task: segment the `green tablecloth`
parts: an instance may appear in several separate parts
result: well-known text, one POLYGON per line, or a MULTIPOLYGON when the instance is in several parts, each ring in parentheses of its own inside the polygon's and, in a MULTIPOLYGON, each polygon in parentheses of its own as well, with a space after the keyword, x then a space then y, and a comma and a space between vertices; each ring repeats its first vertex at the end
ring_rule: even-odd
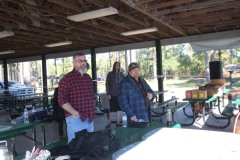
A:
MULTIPOLYGON (((149 126, 150 127, 144 128, 126 128, 120 127, 115 129, 116 133, 116 137, 120 139, 122 142, 120 149, 128 145, 138 141, 141 141, 143 136, 144 135, 149 132, 154 130, 158 128, 160 129, 165 127, 172 128, 181 128, 181 125, 179 124, 173 124, 169 127, 164 123, 155 122, 151 122, 149 126)), ((112 160, 112 154, 110 154, 107 158, 107 160, 112 160)))
MULTIPOLYGON (((120 139, 122 141, 121 145, 120 149, 121 148, 135 142, 140 141, 142 140, 142 136, 149 132, 154 130, 158 128, 160 129, 166 127, 170 128, 166 125, 166 124, 158 122, 151 122, 147 128, 127 128, 119 127, 114 129, 116 132, 116 138, 120 139)), ((181 125, 179 124, 173 124, 169 127, 172 128, 181 128, 181 125)), ((14 157, 14 160, 19 160, 23 158, 24 156, 25 155, 20 155, 22 156, 14 157)), ((50 151, 55 148, 54 147, 50 147, 50 144, 49 147, 43 147, 43 149, 49 149, 50 151)), ((109 160, 113 159, 112 158, 112 154, 111 154, 106 158, 109 160)), ((61 143, 61 145, 64 145, 66 143, 61 143)), ((57 147, 59 146, 54 146, 57 147)))
MULTIPOLYGON (((163 123, 155 122, 151 122, 149 126, 150 127, 144 128, 127 128, 119 127, 115 129, 117 138, 122 140, 122 143, 121 148, 125 146, 135 142, 138 141, 142 140, 142 136, 150 131, 151 131, 155 129, 160 128, 167 127, 167 125, 163 123)), ((169 127, 172 128, 181 128, 181 125, 177 124, 173 124, 169 127)))

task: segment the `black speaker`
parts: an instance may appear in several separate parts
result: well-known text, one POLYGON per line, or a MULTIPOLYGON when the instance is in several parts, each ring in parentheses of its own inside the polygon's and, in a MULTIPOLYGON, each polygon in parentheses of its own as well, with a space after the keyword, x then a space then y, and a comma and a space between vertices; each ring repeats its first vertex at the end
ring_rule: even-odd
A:
POLYGON ((222 63, 221 61, 211 61, 213 62, 209 62, 210 74, 210 79, 221 79, 223 78, 222 63))

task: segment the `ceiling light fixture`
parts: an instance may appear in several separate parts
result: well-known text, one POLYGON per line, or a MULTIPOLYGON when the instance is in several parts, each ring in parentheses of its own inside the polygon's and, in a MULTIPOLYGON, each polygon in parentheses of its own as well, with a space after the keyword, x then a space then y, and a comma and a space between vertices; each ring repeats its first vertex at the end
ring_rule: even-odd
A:
POLYGON ((9 36, 14 36, 16 34, 14 32, 10 31, 3 31, 1 32, 0 33, 0 38, 8 37, 9 36))
POLYGON ((48 47, 57 47, 58 46, 69 45, 73 43, 70 41, 63 41, 65 42, 61 42, 49 44, 46 44, 43 46, 48 47))
POLYGON ((155 27, 151 28, 141 29, 137 30, 124 32, 120 33, 122 35, 126 36, 138 34, 142 34, 145 33, 158 31, 159 30, 155 27))
POLYGON ((6 50, 8 51, 4 51, 0 52, 0 54, 4 54, 15 53, 15 51, 13 50, 6 50))
POLYGON ((78 22, 91 19, 107 16, 115 14, 118 14, 118 10, 112 7, 108 7, 108 8, 101 9, 93 11, 82 13, 70 16, 67 16, 67 19, 69 19, 73 21, 78 22))

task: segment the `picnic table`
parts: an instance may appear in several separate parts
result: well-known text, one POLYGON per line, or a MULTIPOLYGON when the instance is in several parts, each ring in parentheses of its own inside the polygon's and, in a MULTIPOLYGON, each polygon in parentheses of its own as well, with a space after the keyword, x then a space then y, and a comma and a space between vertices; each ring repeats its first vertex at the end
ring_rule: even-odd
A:
MULTIPOLYGON (((192 122, 188 124, 181 124, 183 125, 187 125, 185 126, 192 125, 194 123, 199 114, 201 111, 202 112, 201 117, 202 117, 204 122, 205 122, 206 106, 208 110, 211 110, 212 108, 212 102, 216 100, 217 98, 216 96, 212 96, 210 97, 209 97, 205 99, 194 99, 184 98, 183 101, 189 101, 189 102, 191 105, 192 113, 193 113, 192 115, 188 115, 186 112, 185 108, 183 108, 183 111, 184 115, 190 118, 192 118, 192 122), (201 108, 202 107, 200 112, 199 111, 198 112, 195 104, 197 103, 201 104, 201 108), (209 103, 210 105, 210 106, 205 104, 209 103)), ((218 104, 219 106, 219 103, 218 104)))
MULTIPOLYGON (((149 127, 143 128, 128 128, 118 127, 114 129, 116 132, 116 138, 120 139, 122 142, 120 148, 122 148, 128 145, 142 140, 142 136, 150 132, 154 131, 159 130, 166 127, 167 128, 181 128, 181 125, 177 124, 172 124, 172 125, 168 127, 166 124, 157 122, 150 122, 149 125, 149 127)), ((50 151, 56 150, 59 146, 62 146, 66 144, 67 142, 65 139, 64 140, 56 142, 51 143, 45 146, 41 147, 43 149, 47 149, 50 151)), ((22 155, 21 155, 19 156, 14 157, 14 160, 19 160, 25 157, 22 155)), ((113 159, 112 158, 112 153, 108 155, 106 159, 109 160, 113 159)))
POLYGON ((149 125, 149 127, 143 128, 127 128, 119 127, 115 129, 116 133, 116 137, 122 140, 121 147, 123 147, 130 144, 134 142, 140 141, 141 140, 143 135, 153 130, 158 129, 165 128, 181 128, 181 125, 177 124, 171 124, 170 127, 167 126, 167 124, 158 122, 150 122, 149 125))
POLYGON ((230 123, 230 116, 227 116, 230 114, 231 110, 225 109, 222 113, 221 108, 220 102, 222 99, 222 106, 225 107, 224 98, 224 96, 228 94, 231 90, 232 89, 226 88, 225 87, 222 94, 216 94, 205 99, 188 99, 186 98, 182 100, 185 101, 189 101, 191 105, 193 115, 189 115, 185 112, 185 108, 183 109, 184 115, 190 118, 192 118, 192 122, 188 124, 180 124, 183 125, 192 125, 195 121, 199 114, 199 112, 196 112, 195 104, 198 103, 200 103, 202 107, 201 110, 202 113, 201 116, 203 118, 203 122, 204 122, 206 126, 213 128, 221 129, 222 128, 226 128, 230 123), (220 114, 224 116, 222 119, 228 119, 228 121, 226 125, 220 126, 213 125, 206 123, 205 122, 205 116, 206 114, 210 114, 215 118, 219 118, 212 112, 213 106, 213 102, 217 102, 215 104, 217 107, 220 114), (209 112, 206 112, 206 108, 207 110, 209 112))
POLYGON ((229 64, 231 65, 226 65, 225 67, 225 71, 229 72, 230 77, 229 75, 230 81, 229 79, 230 83, 230 88, 232 88, 232 82, 233 84, 232 79, 232 74, 235 70, 235 72, 240 72, 240 65, 238 64, 229 64))
POLYGON ((26 105, 30 105, 32 107, 44 107, 44 108, 49 106, 49 102, 51 102, 51 99, 53 95, 50 95, 42 93, 33 93, 35 94, 31 94, 13 95, 4 95, 0 96, 0 103, 1 109, 4 109, 11 114, 11 113, 13 110, 14 109, 20 113, 21 112, 23 112, 26 105))
MULTIPOLYGON (((38 121, 34 121, 34 122, 27 124, 20 122, 16 124, 11 124, 11 122, 1 122, 0 125, 0 140, 5 140, 16 137, 17 136, 23 136, 32 141, 33 141, 33 146, 39 145, 40 144, 44 146, 45 144, 46 146, 46 139, 45 130, 45 126, 53 122, 51 121, 43 121, 45 122, 38 121), (42 138, 42 142, 38 142, 36 139, 36 129, 37 127, 41 127, 41 131, 40 133, 42 138), (27 130, 31 130, 32 131, 32 135, 31 137, 26 135, 25 133, 27 130)), ((15 150, 15 143, 13 140, 13 150, 15 154, 17 154, 15 150)))
POLYGON ((121 149, 114 153, 112 159, 115 160, 126 160, 135 159, 139 160, 154 159, 177 160, 175 159, 193 160, 191 159, 198 160, 206 159, 217 160, 235 160, 239 159, 240 151, 240 136, 232 133, 212 131, 189 129, 163 128, 156 132, 145 137, 145 140, 141 141, 132 145, 131 148, 127 146, 121 149))

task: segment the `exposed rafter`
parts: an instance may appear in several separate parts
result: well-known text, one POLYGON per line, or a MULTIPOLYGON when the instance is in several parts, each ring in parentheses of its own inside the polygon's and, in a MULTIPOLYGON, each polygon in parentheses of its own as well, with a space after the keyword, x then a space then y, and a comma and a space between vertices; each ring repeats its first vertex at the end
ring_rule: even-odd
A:
POLYGON ((182 37, 201 34, 210 33, 240 29, 240 22, 239 18, 240 12, 240 0, 146 0, 75 0, 71 1, 63 0, 0 0, 0 31, 9 30, 16 34, 10 37, 0 38, 0 51, 9 50, 15 50, 15 54, 5 55, 0 55, 0 60, 25 56, 32 56, 74 50, 94 48, 117 45, 171 38, 182 37), (67 19, 67 16, 105 8, 110 6, 118 9, 118 14, 93 19, 80 22, 75 22, 67 19), (124 36, 119 33, 123 32, 142 29, 150 27, 157 27, 159 31, 128 36, 124 36), (72 41, 72 45, 53 48, 46 48, 43 44, 64 41, 67 40, 72 41))

